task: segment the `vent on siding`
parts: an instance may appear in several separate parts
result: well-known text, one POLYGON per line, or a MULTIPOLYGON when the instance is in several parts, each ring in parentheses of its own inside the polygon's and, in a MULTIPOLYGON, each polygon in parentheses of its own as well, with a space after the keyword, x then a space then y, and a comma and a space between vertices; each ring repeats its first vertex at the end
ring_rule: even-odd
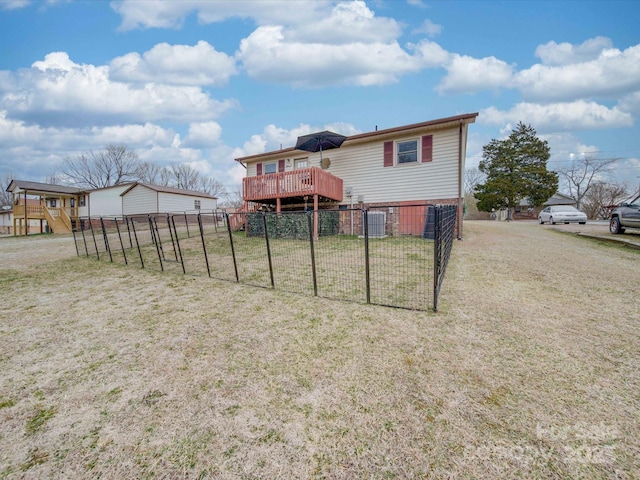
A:
MULTIPOLYGON (((386 212, 382 211, 366 211, 367 218, 368 230, 368 234, 369 238, 384 238, 385 236, 386 216, 386 212)), ((364 221, 363 223, 363 237, 364 235, 364 221)))

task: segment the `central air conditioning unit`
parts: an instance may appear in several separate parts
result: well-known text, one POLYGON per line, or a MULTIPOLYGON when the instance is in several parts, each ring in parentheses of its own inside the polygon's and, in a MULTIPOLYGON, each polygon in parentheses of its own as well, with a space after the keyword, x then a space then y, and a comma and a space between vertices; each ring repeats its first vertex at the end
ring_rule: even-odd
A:
MULTIPOLYGON (((368 233, 368 238, 382 238, 386 237, 386 212, 382 211, 368 211, 364 213, 367 215, 368 233)), ((362 236, 364 236, 364 220, 363 223, 363 227, 362 236)))

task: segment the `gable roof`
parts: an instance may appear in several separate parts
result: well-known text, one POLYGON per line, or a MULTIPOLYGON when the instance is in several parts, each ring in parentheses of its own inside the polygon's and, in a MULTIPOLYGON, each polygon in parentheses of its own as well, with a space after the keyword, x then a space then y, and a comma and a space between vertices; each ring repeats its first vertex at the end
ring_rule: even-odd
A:
POLYGON ((139 182, 135 182, 119 195, 123 196, 136 187, 139 186, 145 187, 156 192, 183 195, 194 197, 206 198, 211 199, 217 199, 217 197, 212 196, 202 192, 195 191, 170 187, 161 186, 139 182))
POLYGON ((543 205, 545 206, 562 205, 576 205, 576 200, 569 196, 561 193, 557 192, 549 198, 543 205))
MULTIPOLYGON (((349 144, 375 140, 383 140, 403 134, 409 134, 427 129, 431 129, 453 127, 461 123, 474 123, 478 113, 470 113, 423 122, 411 124, 403 126, 348 136, 343 144, 345 146, 349 144)), ((289 148, 242 157, 234 159, 242 164, 257 159, 265 159, 274 156, 280 156, 284 153, 302 151, 290 146, 289 148)))
POLYGON ((86 190, 81 188, 66 186, 43 183, 19 180, 12 180, 5 191, 13 193, 17 191, 21 192, 25 191, 32 194, 46 194, 53 193, 71 195, 77 195, 86 192, 86 190))

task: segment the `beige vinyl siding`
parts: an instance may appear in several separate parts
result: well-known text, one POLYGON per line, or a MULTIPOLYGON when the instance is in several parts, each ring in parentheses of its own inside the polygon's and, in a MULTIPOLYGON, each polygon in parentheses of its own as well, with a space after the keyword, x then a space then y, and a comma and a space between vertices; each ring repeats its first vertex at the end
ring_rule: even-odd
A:
POLYGON ((209 211, 218 209, 217 204, 217 199, 204 198, 200 198, 194 197, 192 200, 192 209, 193 207, 193 201, 194 199, 198 199, 201 201, 201 205, 200 210, 203 211, 209 211))
MULTIPOLYGON (((306 159, 308 163, 307 167, 320 167, 320 153, 309 153, 308 155, 300 154, 291 154, 289 151, 289 154, 275 160, 261 161, 256 161, 247 164, 246 176, 248 177, 257 176, 257 165, 262 162, 263 166, 263 175, 264 173, 264 164, 269 163, 278 163, 279 160, 285 160, 285 172, 295 170, 295 160, 306 159)), ((323 152, 323 157, 330 157, 329 152, 323 152)))
MULTIPOLYGON (((354 202, 363 194, 365 203, 391 202, 448 198, 455 198, 458 194, 458 131, 453 129, 433 132, 433 162, 397 165, 390 167, 383 167, 383 140, 368 144, 351 146, 325 152, 324 156, 331 157, 330 173, 343 179, 345 188, 353 187, 354 202)), ((415 136, 397 138, 393 141, 399 141, 420 138, 415 136)), ((344 204, 351 200, 345 196, 344 204)))
POLYGON ((158 192, 159 200, 159 212, 191 212, 195 211, 195 205, 194 200, 200 200, 201 210, 211 210, 216 208, 216 200, 186 195, 158 192))
POLYGON ((123 214, 126 215, 153 213, 158 212, 157 192, 142 185, 137 185, 124 195, 123 196, 123 214))
MULTIPOLYGON (((457 198, 459 193, 459 150, 458 125, 453 128, 433 129, 405 136, 389 137, 366 143, 344 144, 341 148, 323 151, 322 156, 330 159, 330 166, 326 171, 337 177, 342 178, 345 190, 351 186, 353 193, 353 201, 357 202, 359 196, 364 195, 364 203, 377 203, 457 198), (419 145, 422 135, 433 135, 432 161, 412 163, 384 167, 384 141, 392 141, 417 140, 419 145)), ((308 167, 321 167, 320 153, 307 153, 308 167)), ((292 160, 286 166, 287 171, 293 168, 294 158, 302 158, 304 155, 287 152, 280 158, 292 160)), ((254 161, 247 165, 247 176, 257 175, 257 164, 264 162, 254 161)), ((467 124, 462 127, 462 145, 464 150, 466 143, 467 124)), ((352 200, 345 196, 342 203, 347 204, 352 200)), ((278 158, 271 157, 267 162, 277 162, 278 158)), ((465 150, 462 151, 463 160, 462 171, 464 171, 464 160, 465 150)))
POLYGON ((83 215, 98 216, 113 216, 117 217, 122 215, 123 209, 121 193, 130 188, 131 184, 125 184, 93 191, 89 195, 87 207, 80 207, 81 213, 84 209, 86 211, 83 215))

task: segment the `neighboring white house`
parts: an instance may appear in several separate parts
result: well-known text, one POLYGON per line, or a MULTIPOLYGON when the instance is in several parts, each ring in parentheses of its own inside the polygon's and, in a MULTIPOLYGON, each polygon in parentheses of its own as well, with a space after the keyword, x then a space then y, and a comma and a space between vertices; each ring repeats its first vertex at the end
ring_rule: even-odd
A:
POLYGON ((5 229, 16 235, 48 231, 55 233, 70 233, 80 218, 117 217, 134 214, 193 212, 200 210, 212 210, 217 208, 217 198, 198 192, 134 182, 95 190, 86 190, 72 187, 17 180, 12 180, 7 189, 12 195, 13 208, 10 213, 3 211, 0 217, 0 232, 5 229))
POLYGON ((9 234, 12 232, 13 224, 13 209, 9 206, 4 207, 0 208, 0 234, 9 234))
POLYGON ((290 148, 235 159, 246 167, 246 176, 243 180, 243 196, 246 210, 249 202, 270 205, 277 211, 296 209, 309 201, 315 210, 339 205, 392 206, 406 206, 418 203, 458 205, 458 233, 462 230, 463 181, 465 163, 468 125, 475 122, 478 113, 471 113, 388 129, 349 136, 339 148, 313 153, 290 148))
POLYGON ((124 190, 120 195, 122 199, 122 215, 129 215, 156 213, 185 212, 209 211, 217 209, 217 198, 203 193, 174 188, 141 183, 134 183, 124 190))

